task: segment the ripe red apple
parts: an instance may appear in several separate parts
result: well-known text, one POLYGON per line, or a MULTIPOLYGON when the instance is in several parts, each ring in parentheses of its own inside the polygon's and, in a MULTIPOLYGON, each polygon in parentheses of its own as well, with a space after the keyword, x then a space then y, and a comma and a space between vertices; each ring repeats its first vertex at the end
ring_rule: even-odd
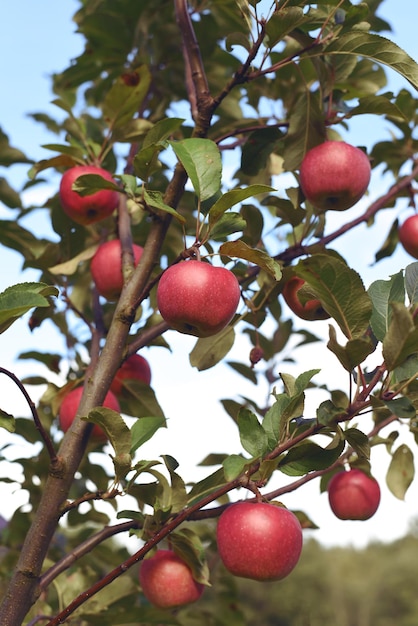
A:
POLYGON ((119 192, 112 190, 104 189, 89 195, 82 196, 72 189, 73 183, 79 176, 89 174, 94 174, 102 176, 107 181, 114 182, 111 174, 107 171, 100 167, 92 165, 80 165, 67 170, 63 175, 60 183, 59 194, 62 207, 65 213, 74 221, 85 226, 99 221, 111 215, 118 205, 119 199, 119 192))
MULTIPOLYGON (((90 270, 98 292, 102 296, 111 301, 118 299, 123 287, 122 260, 122 254, 121 243, 119 239, 114 239, 100 245, 97 250, 91 261, 90 270)), ((143 248, 139 245, 133 244, 134 266, 138 264, 143 252, 143 248)))
POLYGON ((189 260, 171 266, 165 271, 160 279, 157 290, 157 302, 162 317, 172 328, 182 333, 202 337, 206 337, 216 334, 226 327, 235 314, 240 298, 240 287, 237 279, 231 271, 223 267, 217 267, 201 261, 189 260))
POLYGON ((197 601, 203 593, 204 587, 193 578, 192 571, 184 561, 171 550, 158 550, 153 556, 143 561, 140 568, 139 575, 139 581, 145 596, 152 604, 160 608, 172 608, 182 606, 197 601))
POLYGON ((238 502, 227 507, 220 517, 217 526, 217 540, 218 550, 222 561, 226 568, 234 575, 261 581, 279 580, 287 576, 295 567, 299 559, 302 548, 302 529, 297 517, 288 509, 269 503, 238 502))
POLYGON ((374 478, 369 476, 359 469, 354 468, 348 471, 341 471, 334 475, 329 482, 328 487, 328 493, 330 506, 333 512, 339 519, 346 520, 366 520, 372 517, 377 510, 380 502, 380 488, 378 483, 374 478))
MULTIPOLYGON (((59 411, 59 421, 61 429, 65 432, 69 429, 76 415, 80 402, 83 391, 83 387, 77 387, 69 392, 63 399, 59 411)), ((102 405, 115 411, 120 412, 120 408, 119 403, 115 395, 109 390, 102 405)), ((97 442, 107 442, 107 437, 104 431, 95 423, 92 430, 91 437, 97 442)))
POLYGON ((282 291, 282 295, 290 309, 298 316, 303 319, 311 321, 329 319, 330 315, 325 311, 319 299, 312 298, 304 303, 300 300, 298 293, 305 283, 305 281, 301 278, 293 275, 285 284, 282 291))
POLYGON ((370 162, 366 154, 360 149, 342 141, 326 141, 308 151, 302 161, 300 168, 300 183, 304 196, 313 206, 321 211, 333 210, 342 211, 351 207, 364 195, 370 182, 371 172, 370 162))
POLYGON ((398 232, 399 240, 406 252, 410 254, 414 258, 418 259, 418 214, 414 214, 406 219, 403 223, 399 228, 398 232))
POLYGON ((135 380, 139 380, 149 385, 151 381, 151 370, 148 361, 142 356, 138 354, 134 354, 129 357, 126 360, 119 369, 116 374, 110 388, 113 393, 118 396, 122 393, 123 387, 123 381, 128 379, 135 380))

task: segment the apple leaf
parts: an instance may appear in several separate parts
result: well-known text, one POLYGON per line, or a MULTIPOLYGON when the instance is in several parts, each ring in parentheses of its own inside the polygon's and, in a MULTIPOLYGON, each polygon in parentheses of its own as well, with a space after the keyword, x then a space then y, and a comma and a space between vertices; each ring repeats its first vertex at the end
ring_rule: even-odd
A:
POLYGON ((20 163, 31 163, 32 161, 26 157, 26 155, 20 150, 11 146, 9 142, 9 137, 0 128, 0 166, 8 167, 13 164, 20 163))
POLYGON ((135 156, 133 163, 135 175, 145 182, 147 182, 150 176, 159 169, 158 155, 167 145, 167 140, 183 123, 185 119, 177 118, 165 118, 156 123, 146 134, 143 140, 142 147, 135 156))
POLYGON ((304 279, 311 289, 315 297, 320 299, 322 306, 337 323, 345 336, 349 339, 363 336, 367 331, 372 310, 372 304, 370 298, 365 289, 360 275, 346 264, 341 258, 328 254, 317 254, 300 261, 293 268, 295 274, 304 279))
POLYGON ((378 280, 373 282, 368 289, 368 293, 371 299, 373 307, 370 323, 373 332, 375 336, 379 341, 383 341, 389 327, 392 315, 392 310, 389 302, 395 302, 404 303, 405 299, 405 290, 403 274, 401 271, 396 274, 392 275, 389 280, 378 280))
POLYGON ((10 433, 14 433, 16 429, 15 422, 15 418, 11 415, 4 411, 0 409, 0 428, 3 428, 10 433))
POLYGON ((151 439, 157 430, 162 427, 166 427, 166 420, 161 415, 156 417, 139 417, 133 425, 131 429, 132 446, 130 451, 132 455, 140 447, 146 442, 151 439))
POLYGON ((164 202, 162 193, 159 191, 153 191, 145 189, 143 191, 143 196, 146 203, 149 206, 164 212, 168 213, 177 219, 181 223, 185 223, 186 219, 173 208, 168 205, 164 202))
POLYGON ((389 98, 384 95, 370 95, 359 99, 359 104, 350 110, 348 117, 359 115, 371 114, 372 115, 384 115, 392 119, 395 119, 401 122, 408 123, 408 118, 398 106, 389 100, 389 98))
POLYGON ((132 459, 130 452, 131 446, 131 432, 123 419, 119 413, 106 407, 98 407, 91 410, 87 416, 81 418, 85 421, 97 424, 104 430, 109 440, 115 451, 115 455, 112 458, 114 464, 116 479, 119 481, 125 478, 126 474, 130 471, 132 459))
POLYGON ((185 483, 178 473, 175 471, 179 464, 171 455, 163 455, 162 457, 170 475, 171 487, 171 512, 174 513, 178 512, 184 508, 187 504, 188 497, 185 483))
POLYGON ((220 246, 219 251, 221 255, 243 259, 253 263, 268 273, 276 280, 280 280, 281 276, 281 267, 279 263, 262 250, 248 246, 244 241, 240 240, 226 242, 220 246))
POLYGON ((410 304, 414 307, 418 302, 418 262, 414 262, 406 267, 405 272, 405 285, 410 304))
POLYGON ((201 201, 207 200, 216 194, 221 187, 222 162, 219 149, 216 143, 209 139, 197 138, 190 138, 180 141, 170 143, 178 159, 182 164, 188 175, 192 184, 196 194, 201 201))
POLYGON ((216 222, 220 219, 227 210, 233 206, 249 198, 257 195, 274 191, 274 188, 266 185, 255 184, 244 188, 235 189, 228 191, 219 198, 211 207, 208 213, 209 219, 209 231, 211 231, 216 222))
POLYGON ((301 7, 291 6, 287 7, 276 8, 272 16, 268 21, 266 25, 266 34, 268 38, 266 43, 271 49, 278 43, 283 40, 283 38, 295 29, 301 26, 309 20, 301 7))
POLYGON ((150 416, 164 418, 164 414, 162 409, 151 386, 140 380, 136 379, 122 379, 123 393, 119 399, 121 409, 123 413, 138 418, 142 418, 150 416))
POLYGON ((370 448, 371 450, 370 442, 368 436, 358 429, 356 428, 347 428, 343 433, 345 438, 348 443, 353 449, 357 455, 361 459, 370 459, 370 448))
POLYGON ((365 32, 360 29, 344 34, 335 39, 321 51, 315 52, 310 56, 323 55, 324 51, 326 55, 354 55, 357 57, 367 58, 373 61, 387 66, 401 75, 410 82, 415 89, 418 89, 418 65, 414 59, 408 55, 405 51, 390 40, 386 38, 376 34, 365 32))
POLYGON ((227 483, 224 472, 223 468, 220 468, 213 473, 193 485, 188 495, 188 505, 191 506, 203 498, 227 483))
POLYGON ((10 208, 22 208, 22 203, 19 195, 10 185, 4 177, 0 177, 0 201, 6 206, 10 208))
POLYGON ((99 245, 98 243, 97 245, 91 246, 87 248, 71 259, 69 260, 49 268, 48 267, 48 271, 55 275, 64 275, 66 276, 74 274, 77 270, 80 263, 90 260, 94 255, 99 245))
POLYGON ((254 458, 259 458, 263 457, 268 447, 268 437, 266 432, 263 428, 255 414, 246 408, 244 408, 239 411, 238 418, 238 424, 241 443, 245 451, 249 453, 254 458))
POLYGON ((386 477, 386 482, 389 489, 396 498, 403 500, 407 491, 413 480, 415 474, 413 454, 408 446, 404 444, 402 444, 395 450, 390 463, 386 477))
POLYGON ((0 334, 6 330, 18 319, 31 309, 37 307, 49 307, 51 304, 49 300, 50 296, 58 296, 59 292, 55 287, 49 286, 43 283, 21 283, 10 287, 0 293, 0 334))
POLYGON ((151 81, 151 75, 148 67, 144 64, 130 71, 129 75, 122 75, 115 80, 106 95, 102 105, 103 113, 109 126, 113 129, 121 127, 132 119, 134 115, 138 110, 147 94, 151 81))
POLYGON ((76 192, 82 197, 90 195, 102 190, 105 189, 121 192, 121 188, 115 183, 104 178, 98 174, 84 174, 77 177, 75 181, 72 184, 72 190, 76 192))
POLYGON ((365 336, 348 340, 344 346, 338 343, 335 327, 329 325, 329 340, 327 344, 328 349, 336 355, 340 362, 347 371, 350 372, 361 363, 365 360, 365 358, 375 350, 375 346, 368 335, 365 336))
POLYGON ((290 449, 285 456, 278 464, 278 468, 287 475, 292 476, 301 476, 311 471, 326 469, 336 461, 344 449, 345 441, 341 438, 336 446, 334 441, 327 448, 323 448, 317 444, 311 441, 307 441, 290 449))
POLYGON ((411 313, 402 303, 396 302, 391 302, 392 312, 392 319, 387 333, 383 341, 382 351, 385 362, 388 371, 392 371, 396 368, 401 365, 412 355, 418 352, 418 328, 415 326, 413 317, 411 313))
POLYGON ((191 352, 189 357, 191 365, 201 371, 211 368, 223 359, 230 350, 234 344, 235 336, 235 332, 232 326, 228 326, 215 335, 209 337, 199 338, 191 352))
POLYGON ((74 166, 77 164, 83 164, 83 152, 80 150, 78 159, 75 159, 70 156, 66 154, 61 154, 58 156, 47 159, 43 159, 39 161, 32 166, 28 172, 28 176, 30 179, 34 179, 38 173, 46 169, 51 168, 69 168, 74 166))
POLYGON ((197 582, 210 587, 210 574, 208 565, 206 559, 206 552, 199 536, 191 528, 183 528, 174 532, 170 533, 170 541, 174 551, 190 568, 194 578, 197 582))
POLYGON ((245 458, 241 455, 232 454, 227 457, 223 462, 223 468, 226 481, 229 482, 235 479, 239 476, 244 473, 251 463, 250 460, 245 458))

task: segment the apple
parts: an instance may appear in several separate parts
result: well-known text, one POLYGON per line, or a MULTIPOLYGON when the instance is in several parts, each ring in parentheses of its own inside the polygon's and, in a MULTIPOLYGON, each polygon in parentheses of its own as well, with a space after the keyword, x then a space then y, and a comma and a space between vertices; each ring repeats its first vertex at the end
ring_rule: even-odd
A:
POLYGON ((399 240, 406 252, 418 260, 418 214, 414 214, 406 219, 399 228, 398 232, 399 240))
MULTIPOLYGON (((61 428, 65 433, 69 429, 77 413, 84 387, 80 386, 68 392, 63 399, 59 411, 59 423, 61 428)), ((104 399, 103 406, 114 410, 115 411, 120 412, 119 402, 113 392, 109 391, 104 399)), ((107 442, 107 437, 104 431, 96 423, 92 430, 91 437, 97 442, 107 442)))
POLYGON ((280 580, 290 574, 298 562, 302 548, 302 528, 296 516, 288 509, 269 503, 239 502, 228 506, 220 516, 217 526, 217 544, 220 557, 227 570, 236 576, 262 581, 280 580))
POLYGON ((328 484, 328 496, 331 509, 337 518, 344 520, 366 520, 372 517, 377 510, 379 505, 381 496, 379 484, 376 480, 359 469, 354 468, 350 470, 339 472, 332 477, 328 484))
POLYGON ((305 282, 302 278, 293 275, 284 285, 282 292, 283 297, 290 309, 300 318, 311 321, 329 319, 330 315, 325 311, 319 299, 312 298, 303 303, 299 297, 298 291, 304 286, 305 282))
POLYGON ((110 390, 117 396, 121 394, 123 389, 123 381, 127 379, 134 380, 139 380, 149 385, 151 381, 151 371, 149 363, 145 358, 138 354, 134 354, 127 358, 116 373, 111 385, 110 390))
POLYGON ((67 170, 63 175, 60 182, 59 193, 61 205, 65 213, 74 221, 79 224, 84 225, 92 224, 110 216, 118 205, 119 199, 119 193, 114 190, 104 189, 83 197, 71 188, 76 179, 81 175, 94 174, 102 176, 107 181, 114 182, 112 175, 107 171, 100 167, 92 165, 80 165, 67 170))
MULTIPOLYGON (((122 259, 122 251, 120 239, 114 239, 101 244, 98 248, 91 261, 90 268, 93 280, 100 295, 111 301, 117 300, 123 288, 122 259)), ((133 243, 132 248, 134 259, 134 266, 138 265, 140 259, 144 248, 133 243)))
POLYGON ((197 582, 193 577, 192 572, 188 565, 177 555, 171 550, 164 550, 160 549, 151 557, 144 560, 141 564, 139 572, 139 581, 143 592, 148 601, 157 607, 165 609, 177 607, 192 603, 198 600, 202 594, 205 586, 197 582))
POLYGON ((306 199, 317 209, 321 211, 333 210, 342 211, 352 207, 365 193, 369 185, 371 174, 371 168, 369 158, 362 150, 343 141, 334 141, 330 140, 316 146, 307 152, 302 161, 300 168, 300 185, 306 199))
POLYGON ((203 261, 187 260, 171 266, 165 271, 159 281, 157 289, 157 303, 162 317, 172 328, 182 333, 202 337, 208 337, 221 331, 232 319, 236 311, 240 298, 240 287, 237 279, 231 271, 223 267, 217 267, 203 261))

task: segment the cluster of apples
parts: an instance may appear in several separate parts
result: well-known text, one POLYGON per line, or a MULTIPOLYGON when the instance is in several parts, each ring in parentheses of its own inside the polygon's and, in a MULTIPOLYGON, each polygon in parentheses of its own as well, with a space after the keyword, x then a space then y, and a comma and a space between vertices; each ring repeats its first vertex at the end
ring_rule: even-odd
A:
MULTIPOLYGON (((289 510, 271 503, 262 502, 258 503, 242 501, 229 505, 220 516, 217 526, 217 545, 220 558, 227 570, 234 575, 259 581, 276 581, 285 578, 296 566, 302 550, 302 528, 296 516, 289 510)), ((159 549, 153 555, 142 562, 139 572, 139 581, 145 597, 155 606, 165 609, 174 608, 194 602, 200 598, 204 590, 204 586, 195 580, 189 566, 172 550, 159 549)))

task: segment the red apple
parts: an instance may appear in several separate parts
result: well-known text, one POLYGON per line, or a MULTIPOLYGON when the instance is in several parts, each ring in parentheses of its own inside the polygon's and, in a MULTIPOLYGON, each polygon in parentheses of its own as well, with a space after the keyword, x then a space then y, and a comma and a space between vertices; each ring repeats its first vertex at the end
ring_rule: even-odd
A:
POLYGON ((399 228, 398 232, 399 240, 406 252, 410 254, 414 258, 418 259, 418 214, 414 214, 406 219, 403 223, 399 228))
POLYGON ((111 215, 118 205, 119 199, 119 193, 114 190, 104 189, 89 195, 82 196, 72 189, 73 182, 81 175, 94 174, 102 176, 107 181, 114 182, 111 174, 107 171, 100 167, 92 165, 80 165, 67 170, 63 175, 60 183, 59 194, 62 207, 65 213, 74 221, 85 226, 99 221, 111 215))
MULTIPOLYGON (((111 301, 118 299, 123 288, 122 257, 121 243, 119 239, 114 239, 100 245, 92 259, 90 267, 91 273, 98 292, 102 296, 111 301)), ((138 264, 143 252, 143 248, 139 245, 133 244, 134 266, 138 264)))
MULTIPOLYGON (((64 398, 60 406, 59 413, 59 421, 61 429, 65 432, 69 429, 76 415, 80 402, 83 391, 83 387, 77 387, 69 392, 64 398)), ((120 408, 119 403, 115 395, 109 390, 102 405, 115 411, 120 412, 120 408)), ((93 427, 91 435, 94 440, 98 442, 103 442, 107 441, 107 437, 104 431, 96 424, 93 427)))
POLYGON ((217 542, 219 554, 224 565, 233 575, 263 581, 279 580, 287 576, 295 567, 299 559, 302 548, 302 529, 297 517, 288 509, 269 503, 260 503, 241 502, 229 505, 220 516, 217 527, 217 542))
POLYGON ((205 262, 194 260, 188 260, 171 266, 165 271, 160 279, 157 290, 157 302, 162 317, 172 328, 182 333, 202 337, 208 337, 221 331, 232 319, 236 311, 240 298, 240 289, 238 281, 234 274, 226 268, 213 266, 205 262))
POLYGON ((129 357, 126 360, 119 369, 116 374, 110 388, 112 392, 118 396, 122 393, 124 380, 139 380, 149 385, 151 381, 151 371, 149 363, 145 358, 138 354, 134 354, 129 357))
POLYGON ((293 275, 285 284, 282 291, 282 294, 289 308, 300 318, 311 321, 328 319, 330 316, 324 309, 319 299, 312 298, 303 303, 300 299, 298 293, 305 283, 305 281, 301 278, 293 275))
POLYGON ((143 561, 140 568, 139 575, 139 581, 145 596, 153 605, 163 609, 179 607, 197 601, 203 593, 204 587, 193 578, 192 571, 184 561, 171 550, 158 550, 153 556, 143 561))
POLYGON ((326 141, 308 151, 302 161, 300 168, 300 183, 304 196, 313 206, 321 211, 333 210, 342 211, 352 207, 365 193, 369 185, 371 174, 370 162, 366 154, 360 149, 342 141, 326 141))
POLYGON ((374 478, 369 476, 362 471, 354 468, 348 471, 343 471, 334 475, 329 482, 328 487, 328 494, 330 506, 333 512, 339 519, 346 520, 366 520, 372 517, 377 510, 380 502, 380 488, 378 483, 374 478))

